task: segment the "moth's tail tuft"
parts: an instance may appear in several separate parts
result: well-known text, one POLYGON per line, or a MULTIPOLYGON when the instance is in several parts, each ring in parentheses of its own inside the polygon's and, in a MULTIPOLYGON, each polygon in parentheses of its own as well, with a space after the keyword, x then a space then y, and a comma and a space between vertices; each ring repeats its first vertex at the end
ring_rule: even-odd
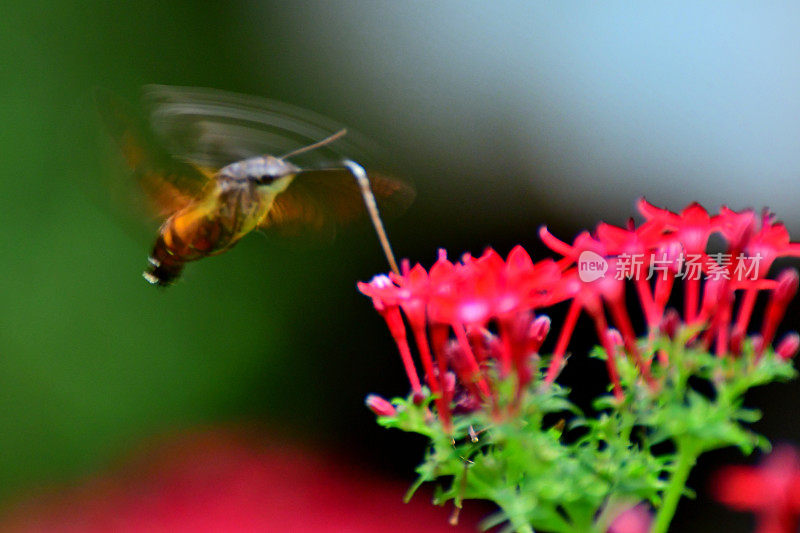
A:
POLYGON ((149 267, 142 273, 145 280, 154 285, 161 287, 166 287, 174 283, 180 276, 184 267, 184 262, 168 252, 161 238, 159 237, 151 255, 148 259, 149 267))
POLYGON ((151 267, 144 271, 142 274, 145 280, 154 285, 161 287, 166 287, 172 285, 180 276, 184 267, 182 265, 174 265, 169 268, 157 267, 151 267))

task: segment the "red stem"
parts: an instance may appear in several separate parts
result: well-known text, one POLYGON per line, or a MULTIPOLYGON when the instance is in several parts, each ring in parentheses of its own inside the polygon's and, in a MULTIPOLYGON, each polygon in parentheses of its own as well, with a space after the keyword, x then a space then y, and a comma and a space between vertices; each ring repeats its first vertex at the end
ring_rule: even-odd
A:
POLYGON ((550 365, 549 365, 545 380, 546 383, 552 383, 558 375, 560 371, 563 358, 569 341, 576 325, 576 323, 581 311, 581 306, 575 298, 571 303, 557 342, 550 365))
POLYGON ((411 326, 420 355, 421 360, 425 371, 425 377, 432 394, 433 394, 439 416, 446 430, 449 431, 451 424, 451 415, 448 402, 443 393, 443 388, 440 383, 444 376, 441 372, 437 379, 432 356, 426 333, 424 324, 413 324, 412 322, 411 326))

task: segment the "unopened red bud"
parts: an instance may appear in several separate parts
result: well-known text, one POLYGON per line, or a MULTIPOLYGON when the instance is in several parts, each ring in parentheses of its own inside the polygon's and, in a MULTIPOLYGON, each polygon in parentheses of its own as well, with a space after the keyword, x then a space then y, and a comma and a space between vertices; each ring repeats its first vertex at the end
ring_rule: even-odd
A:
POLYGON ((618 330, 613 328, 609 328, 606 333, 608 340, 612 345, 616 347, 623 346, 624 342, 623 338, 621 334, 618 330))
POLYGON ((788 304, 798 291, 798 285, 800 285, 800 277, 796 269, 793 268, 782 271, 778 276, 776 285, 772 292, 770 299, 767 306, 761 333, 764 340, 762 348, 766 348, 772 343, 779 324, 782 320, 785 314, 788 304))
POLYGON ((425 400, 427 395, 421 390, 419 391, 415 391, 412 396, 412 400, 414 404, 418 406, 422 404, 425 400))
POLYGON ((449 371, 444 374, 444 377, 442 385, 443 389, 448 395, 452 395, 454 393, 456 384, 456 375, 452 372, 449 371))
POLYGON ((662 333, 672 339, 676 336, 681 321, 680 316, 677 310, 673 308, 670 308, 666 310, 659 326, 662 333))
POLYGON ((794 357, 800 349, 800 335, 795 332, 785 335, 779 343, 775 351, 781 359, 787 360, 794 357))
POLYGON ((531 322, 528 333, 528 338, 540 344, 544 341, 551 327, 551 319, 545 315, 541 315, 531 322))
POLYGON ((743 342, 745 337, 745 332, 741 329, 735 327, 731 334, 729 346, 730 352, 737 355, 741 354, 743 342))
POLYGON ((366 406, 374 413, 379 416, 396 416, 396 408, 388 401, 379 395, 371 394, 366 397, 365 402, 366 406))
POLYGON ((764 341, 762 335, 756 334, 751 336, 751 340, 754 352, 757 354, 762 354, 764 347, 764 341))
POLYGON ((774 290, 774 296, 776 300, 783 302, 787 302, 793 298, 797 292, 800 284, 800 277, 797 270, 793 268, 784 270, 780 273, 777 279, 777 284, 774 290))

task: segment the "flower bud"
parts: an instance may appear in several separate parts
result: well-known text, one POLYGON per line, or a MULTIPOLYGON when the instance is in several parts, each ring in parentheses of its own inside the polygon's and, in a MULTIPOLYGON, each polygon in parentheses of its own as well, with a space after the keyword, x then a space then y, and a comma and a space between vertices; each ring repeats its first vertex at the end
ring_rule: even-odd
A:
POLYGON ((784 336, 775 350, 778 356, 785 360, 793 358, 800 349, 800 336, 795 331, 784 336))
POLYGON ((780 273, 777 279, 777 285, 774 290, 774 296, 777 301, 782 302, 788 302, 794 297, 798 290, 798 286, 800 285, 800 279, 798 275, 798 271, 793 268, 784 270, 780 273))
POLYGON ((396 409, 391 403, 379 395, 373 394, 369 394, 364 401, 366 405, 372 412, 378 416, 396 416, 396 409))
POLYGON ((624 345, 624 341, 622 335, 617 329, 613 328, 609 328, 606 333, 609 343, 615 347, 621 347, 624 345))
POLYGON ((772 343, 779 324, 782 320, 785 314, 787 306, 798 290, 800 283, 800 278, 796 269, 793 268, 782 271, 777 278, 777 284, 773 290, 767 306, 761 333, 764 340, 764 349, 772 343))
POLYGON ((764 340, 762 336, 758 334, 751 335, 751 340, 754 352, 757 354, 761 354, 764 349, 764 340))
POLYGON ((540 315, 531 322, 528 333, 529 339, 537 343, 540 347, 550 330, 551 320, 547 315, 540 315))
POLYGON ((422 390, 418 390, 420 391, 414 391, 412 398, 413 403, 418 406, 422 404, 425 400, 427 396, 422 390))
POLYGON ((444 378, 442 381, 442 387, 445 392, 450 396, 452 396, 455 390, 456 384, 456 377, 454 373, 449 371, 444 374, 444 378))
POLYGON ((742 329, 738 328, 734 328, 730 336, 729 349, 731 353, 737 355, 741 354, 742 350, 743 342, 745 337, 745 333, 742 329))
POLYGON ((675 308, 670 308, 665 311, 659 327, 662 333, 672 339, 674 339, 678 331, 681 320, 678 312, 675 308))

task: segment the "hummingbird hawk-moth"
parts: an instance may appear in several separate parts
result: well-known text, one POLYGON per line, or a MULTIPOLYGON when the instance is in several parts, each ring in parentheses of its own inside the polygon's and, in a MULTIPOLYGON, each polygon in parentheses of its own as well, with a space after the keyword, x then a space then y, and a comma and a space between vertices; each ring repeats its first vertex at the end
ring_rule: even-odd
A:
MULTIPOLYGON (((162 222, 143 277, 157 286, 168 286, 179 278, 186 263, 224 252, 253 230, 263 228, 290 234, 324 229, 360 217, 366 210, 361 195, 370 189, 381 206, 396 210, 406 208, 415 195, 413 189, 405 182, 378 174, 370 174, 368 187, 361 166, 341 157, 319 153, 316 164, 310 167, 293 163, 290 158, 320 150, 343 137, 346 130, 324 118, 294 107, 269 100, 208 89, 161 86, 147 86, 144 93, 145 118, 126 102, 107 91, 96 90, 96 103, 108 131, 116 142, 150 206, 162 222)), ((375 209, 370 212, 390 261, 394 262, 375 209)))

